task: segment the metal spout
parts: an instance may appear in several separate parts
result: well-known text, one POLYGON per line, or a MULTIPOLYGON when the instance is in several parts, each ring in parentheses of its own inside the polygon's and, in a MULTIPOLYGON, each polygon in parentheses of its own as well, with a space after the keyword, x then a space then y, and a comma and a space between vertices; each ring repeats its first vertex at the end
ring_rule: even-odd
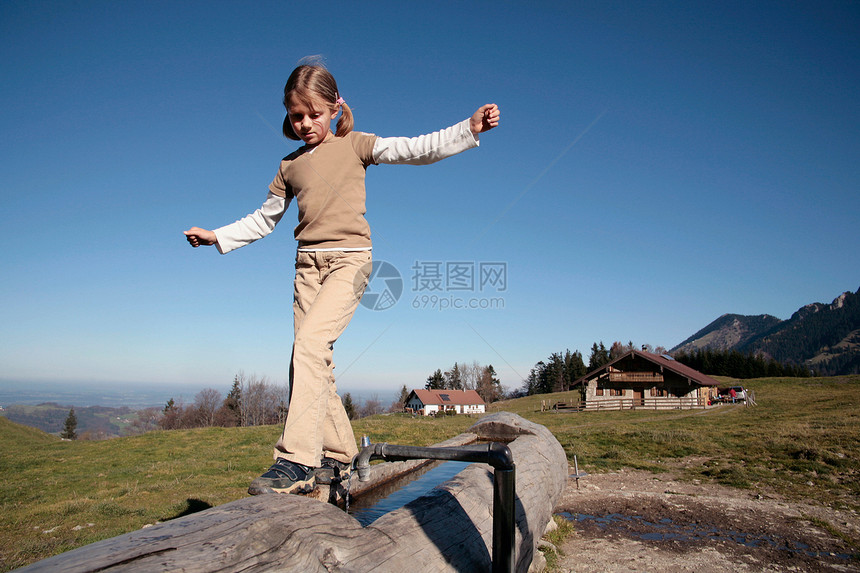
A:
POLYGON ((511 452, 507 445, 496 442, 460 447, 424 447, 393 445, 385 443, 365 444, 365 436, 362 440, 363 449, 353 461, 353 467, 358 473, 359 481, 365 482, 370 480, 370 462, 375 459, 398 461, 417 459, 427 459, 489 464, 494 468, 493 493, 493 545, 492 549, 493 573, 514 571, 515 557, 514 545, 515 539, 515 466, 511 452))

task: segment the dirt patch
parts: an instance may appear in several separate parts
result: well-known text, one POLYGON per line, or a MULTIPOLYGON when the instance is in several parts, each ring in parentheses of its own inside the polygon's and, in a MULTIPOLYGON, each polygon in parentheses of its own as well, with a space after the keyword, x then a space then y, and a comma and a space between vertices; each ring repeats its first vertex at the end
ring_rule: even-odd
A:
POLYGON ((620 573, 638 571, 715 573, 732 571, 767 572, 802 571, 860 571, 860 561, 855 555, 860 549, 853 544, 860 538, 860 520, 854 511, 833 509, 827 506, 790 502, 779 497, 712 485, 679 481, 672 475, 633 471, 615 472, 581 477, 578 490, 574 479, 570 479, 562 503, 555 509, 574 524, 575 532, 560 548, 564 555, 560 562, 559 571, 583 573, 620 573))

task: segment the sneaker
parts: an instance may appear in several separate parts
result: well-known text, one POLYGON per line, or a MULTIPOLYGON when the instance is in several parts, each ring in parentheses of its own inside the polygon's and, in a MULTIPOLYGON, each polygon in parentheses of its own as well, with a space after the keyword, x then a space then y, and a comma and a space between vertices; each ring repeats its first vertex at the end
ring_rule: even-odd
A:
POLYGON ((315 482, 314 469, 285 459, 279 458, 262 476, 253 480, 248 490, 249 495, 256 495, 268 493, 309 493, 313 491, 315 482))
POLYGON ((330 484, 333 482, 343 482, 348 480, 351 473, 351 464, 339 461, 328 457, 324 457, 321 463, 321 467, 314 469, 315 478, 317 483, 324 484, 330 484))

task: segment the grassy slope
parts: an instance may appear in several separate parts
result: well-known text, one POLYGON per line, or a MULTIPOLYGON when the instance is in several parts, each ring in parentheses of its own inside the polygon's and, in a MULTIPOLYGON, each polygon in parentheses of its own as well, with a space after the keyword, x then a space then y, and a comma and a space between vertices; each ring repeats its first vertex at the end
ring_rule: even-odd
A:
POLYGON ((57 442, 58 438, 42 431, 34 428, 17 424, 8 420, 8 419, 0 415, 0 435, 4 444, 24 443, 34 445, 57 442))
MULTIPOLYGON (((66 442, 0 418, 0 572, 85 544, 245 496, 248 483, 269 466, 272 445, 281 429, 270 427, 154 432, 140 436, 93 442, 66 442)), ((637 412, 540 413, 540 400, 565 397, 536 396, 494 405, 494 409, 510 410, 551 429, 572 459, 576 454, 581 468, 591 472, 628 467, 660 470, 682 458, 689 478, 717 481, 738 487, 771 490, 787 495, 831 501, 853 506, 860 491, 860 423, 860 376, 802 380, 754 380, 745 382, 755 392, 759 407, 726 406, 705 412, 637 412)), ((475 418, 414 419, 404 416, 379 416, 354 422, 356 437, 367 434, 374 440, 427 446, 462 432, 475 422, 475 418)))
MULTIPOLYGON (((833 499, 834 503, 853 504, 860 489, 857 473, 860 465, 860 376, 808 379, 761 379, 745 381, 744 385, 755 393, 758 406, 750 407, 728 405, 706 411, 668 412, 639 411, 560 414, 522 411, 520 404, 509 404, 507 408, 551 429, 571 458, 576 453, 580 464, 590 471, 610 470, 625 467, 660 470, 682 458, 689 478, 710 479, 735 487, 771 489, 785 495, 815 499, 833 499)), ((538 410, 540 397, 531 397, 532 404, 524 403, 527 409, 538 410)))

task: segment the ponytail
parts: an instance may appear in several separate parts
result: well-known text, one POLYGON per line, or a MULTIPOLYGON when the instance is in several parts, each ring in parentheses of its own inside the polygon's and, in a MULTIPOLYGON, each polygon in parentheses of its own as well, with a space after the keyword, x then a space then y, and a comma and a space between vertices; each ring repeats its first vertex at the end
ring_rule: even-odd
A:
POLYGON ((341 104, 341 116, 338 120, 336 126, 336 131, 335 135, 339 137, 343 137, 352 131, 354 126, 354 120, 352 112, 348 105, 345 102, 341 104))

